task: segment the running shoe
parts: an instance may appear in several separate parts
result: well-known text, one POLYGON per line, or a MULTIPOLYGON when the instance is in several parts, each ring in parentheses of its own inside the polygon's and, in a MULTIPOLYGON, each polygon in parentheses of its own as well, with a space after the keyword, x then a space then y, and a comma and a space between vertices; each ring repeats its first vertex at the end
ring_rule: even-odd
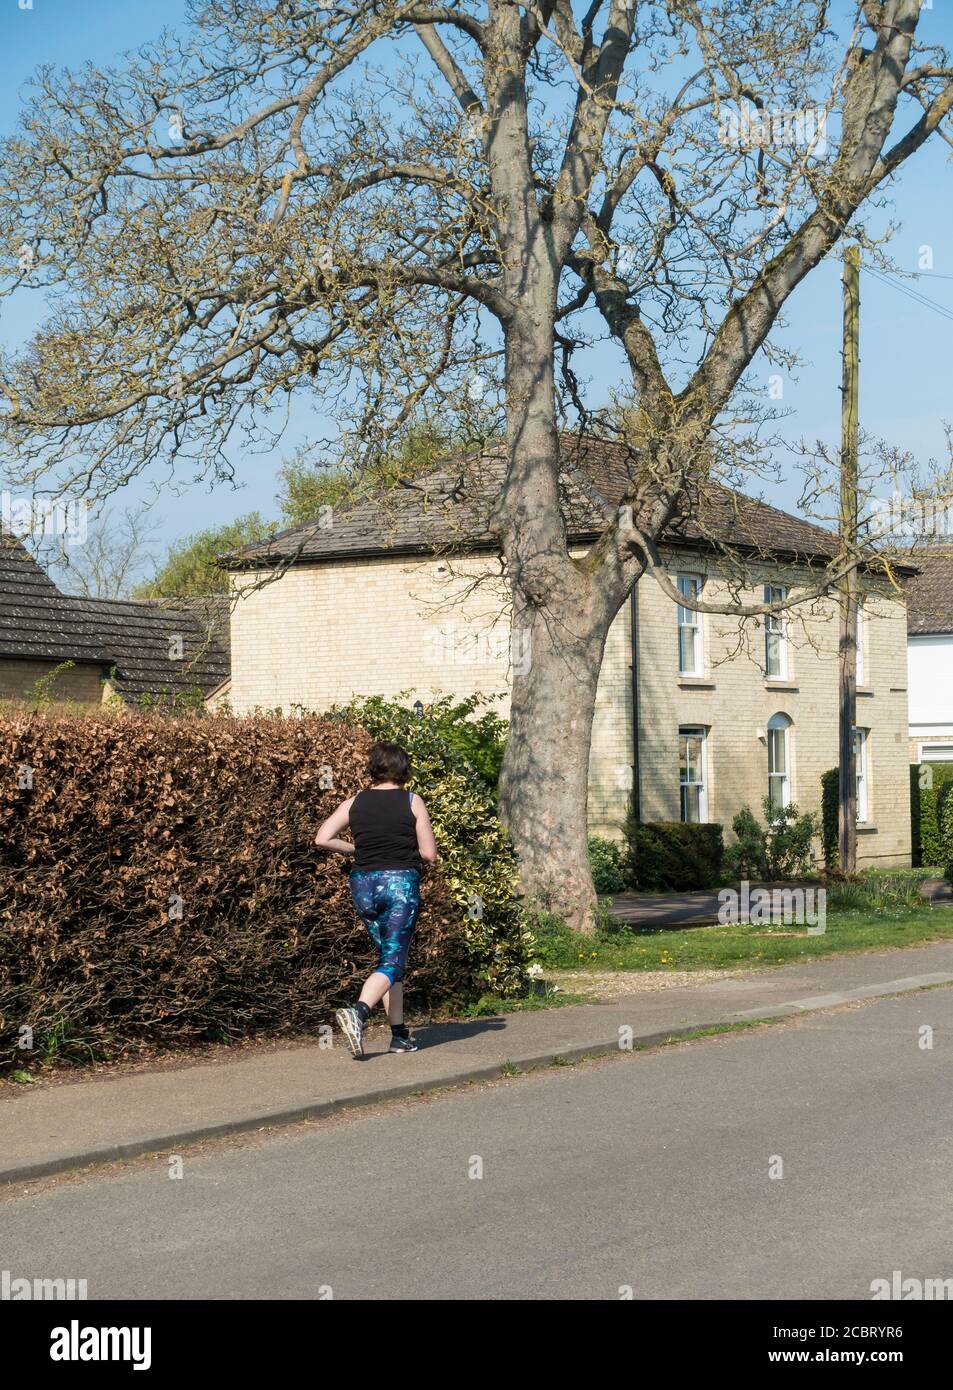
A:
POLYGON ((363 1027, 360 1016, 355 1008, 347 1007, 337 1011, 335 1015, 336 1022, 343 1033, 352 1054, 356 1059, 364 1056, 363 1041, 363 1027))

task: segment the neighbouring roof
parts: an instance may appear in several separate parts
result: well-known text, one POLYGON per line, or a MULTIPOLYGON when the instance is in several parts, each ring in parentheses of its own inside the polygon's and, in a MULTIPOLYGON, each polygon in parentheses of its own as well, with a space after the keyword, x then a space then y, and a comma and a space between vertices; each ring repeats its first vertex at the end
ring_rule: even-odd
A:
POLYGON ((0 657, 96 665, 125 700, 136 700, 143 696, 162 698, 198 689, 205 695, 222 683, 229 673, 229 599, 222 598, 135 601, 84 598, 62 594, 17 539, 0 534, 0 657), (175 639, 181 638, 181 659, 174 654, 180 649, 175 639))
POLYGON ((908 608, 908 633, 912 635, 953 634, 953 554, 933 554, 921 547, 910 555, 910 559, 918 572, 908 579, 905 586, 908 608))
MULTIPOLYGON (((331 524, 305 523, 220 558, 227 567, 237 569, 339 558, 431 553, 438 550, 497 548, 488 517, 505 480, 505 460, 500 453, 470 455, 422 479, 413 480, 334 512, 331 524)), ((687 519, 669 528, 664 537, 666 545, 728 545, 807 563, 827 561, 835 552, 835 539, 826 529, 720 485, 706 487, 701 523, 687 519)), ((575 435, 563 435, 562 506, 572 543, 592 541, 604 528, 606 517, 626 499, 635 472, 630 451, 622 445, 575 435)))
POLYGON ((221 599, 137 601, 97 599, 75 599, 75 604, 85 610, 101 632, 117 672, 111 683, 125 699, 135 700, 141 697, 181 694, 198 688, 205 697, 225 680, 230 672, 229 601, 224 595, 221 599), (181 657, 170 654, 181 649, 181 657))
POLYGON ((110 657, 101 634, 91 616, 77 610, 73 600, 62 594, 20 542, 0 532, 0 656, 59 662, 70 660, 79 663, 108 664, 110 657))

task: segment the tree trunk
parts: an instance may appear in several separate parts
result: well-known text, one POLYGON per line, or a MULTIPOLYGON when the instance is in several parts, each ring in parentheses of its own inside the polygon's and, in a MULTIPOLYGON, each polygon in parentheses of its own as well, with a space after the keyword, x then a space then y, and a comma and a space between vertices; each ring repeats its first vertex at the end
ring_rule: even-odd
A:
POLYGON ((511 722, 500 782, 500 813, 519 854, 522 884, 534 906, 558 914, 574 931, 592 932, 596 897, 592 882, 587 845, 587 804, 590 743, 596 691, 606 632, 588 620, 589 635, 580 634, 582 614, 551 609, 528 628, 514 628, 511 722), (577 633, 572 642, 554 642, 550 634, 554 625, 577 633))
POLYGON ((608 624, 597 617, 605 605, 583 568, 569 558, 559 490, 560 449, 555 420, 553 349, 554 282, 544 259, 530 258, 530 273, 524 286, 524 306, 507 335, 507 421, 509 469, 496 514, 512 599, 511 712, 507 746, 500 781, 500 813, 518 852, 522 885, 533 906, 559 914, 573 930, 592 931, 596 899, 588 859, 586 814, 590 741, 596 689, 608 624))
POLYGON ((554 368, 554 329, 557 281, 548 239, 544 236, 518 259, 520 309, 508 327, 506 342, 507 429, 508 468, 506 482, 495 513, 512 598, 511 711, 507 746, 499 784, 500 814, 518 852, 522 885, 533 906, 558 914, 574 931, 592 932, 596 902, 588 855, 587 805, 590 744, 597 685, 609 626, 624 597, 618 586, 595 583, 586 565, 570 558, 560 499, 560 443, 556 423, 554 368))

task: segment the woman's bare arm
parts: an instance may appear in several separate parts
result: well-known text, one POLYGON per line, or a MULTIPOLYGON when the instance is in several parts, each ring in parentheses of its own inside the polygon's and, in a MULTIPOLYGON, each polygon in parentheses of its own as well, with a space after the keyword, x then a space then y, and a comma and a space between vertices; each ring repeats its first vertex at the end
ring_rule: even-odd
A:
POLYGON ((420 796, 414 793, 411 805, 415 819, 418 848, 422 859, 427 863, 435 864, 439 856, 431 824, 427 810, 420 796))
POLYGON ((322 824, 315 837, 317 847, 326 851, 352 854, 356 851, 352 842, 340 838, 339 833, 348 827, 350 809, 354 799, 353 797, 340 804, 334 812, 322 824))

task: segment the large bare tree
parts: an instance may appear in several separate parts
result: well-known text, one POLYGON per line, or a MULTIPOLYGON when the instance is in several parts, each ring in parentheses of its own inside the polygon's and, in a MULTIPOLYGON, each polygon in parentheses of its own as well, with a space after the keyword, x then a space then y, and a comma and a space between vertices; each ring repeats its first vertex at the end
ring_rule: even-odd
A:
MULTIPOLYGON (((568 1, 212 0, 195 5, 184 35, 166 34, 114 71, 41 72, 18 133, 5 143, 1 217, 9 288, 54 286, 49 319, 26 349, 0 365, 9 406, 3 424, 8 466, 27 484, 55 472, 63 485, 107 492, 159 461, 228 477, 231 440, 265 448, 293 393, 344 422, 341 447, 368 459, 421 410, 497 401, 508 469, 494 512, 516 627, 532 657, 516 670, 500 804, 521 856, 526 886, 579 926, 594 902, 584 843, 588 750, 596 685, 608 628, 633 584, 648 568, 667 585, 657 540, 687 505, 704 513, 704 486, 729 472, 739 433, 729 407, 793 291, 850 230, 875 255, 874 235, 859 220, 911 156, 944 127, 953 99, 953 76, 945 52, 918 39, 920 0, 886 0, 833 16, 821 1, 593 0, 587 9, 568 1), (559 425, 588 423, 585 354, 602 338, 616 349, 620 385, 635 395, 626 433, 630 462, 627 506, 607 508, 604 532, 583 559, 570 555, 559 493, 559 425)), ((846 542, 825 583, 843 574, 846 542)))

